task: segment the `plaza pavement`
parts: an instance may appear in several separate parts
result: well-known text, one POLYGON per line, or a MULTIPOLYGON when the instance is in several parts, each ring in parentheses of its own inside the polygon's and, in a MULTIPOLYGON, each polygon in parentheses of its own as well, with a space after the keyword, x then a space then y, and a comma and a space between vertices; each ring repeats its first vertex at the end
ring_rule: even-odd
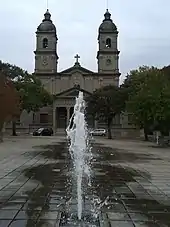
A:
MULTIPOLYGON (((149 142, 122 140, 108 140, 104 138, 98 138, 93 142, 94 148, 94 154, 96 158, 93 163, 94 173, 94 177, 100 186, 96 191, 96 195, 100 196, 103 199, 110 197, 107 205, 101 209, 103 213, 100 216, 100 226, 107 227, 165 227, 170 226, 170 148, 165 149, 153 147, 153 144, 149 142)), ((14 227, 51 226, 72 226, 67 224, 59 224, 61 215, 57 207, 59 198, 63 198, 64 189, 63 176, 58 173, 64 173, 68 170, 65 161, 67 158, 67 151, 61 144, 65 142, 65 137, 33 137, 27 136, 25 137, 9 137, 4 139, 4 143, 0 144, 0 227, 14 227), (48 149, 52 149, 53 145, 59 146, 59 148, 63 153, 56 157, 53 149, 48 152, 48 149), (44 201, 49 203, 48 210, 44 210, 44 201), (57 197, 56 190, 61 195, 61 197, 57 197), (36 200, 36 207, 33 201, 36 200), (63 192, 58 189, 62 188, 63 192), (49 202, 47 198, 51 198, 49 202), (55 165, 58 166, 55 170, 55 165)), ((96 183, 96 189, 98 184, 96 183)))

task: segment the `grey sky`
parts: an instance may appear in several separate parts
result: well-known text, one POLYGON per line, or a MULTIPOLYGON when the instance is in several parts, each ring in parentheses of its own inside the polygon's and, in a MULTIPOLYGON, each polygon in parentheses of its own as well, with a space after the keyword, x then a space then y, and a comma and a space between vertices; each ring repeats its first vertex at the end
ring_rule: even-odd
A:
MULTIPOLYGON (((112 17, 118 28, 119 32, 119 50, 121 51, 120 58, 120 70, 122 74, 121 81, 128 71, 142 65, 149 65, 162 66, 170 64, 170 30, 169 26, 170 16, 169 10, 170 6, 170 0, 145 0, 141 1, 131 0, 110 0, 109 7, 112 17)), ((77 52, 81 57, 80 61, 83 66, 95 71, 97 71, 97 64, 96 57, 98 45, 97 38, 99 25, 102 21, 106 8, 106 0, 49 0, 49 10, 52 15, 52 19, 56 26, 58 39, 59 70, 62 70, 73 65, 74 61, 74 56, 77 52)), ((0 10, 0 60, 17 65, 33 73, 34 68, 34 54, 36 37, 35 32, 37 27, 43 19, 43 15, 46 10, 46 0, 2 0, 0 10)))

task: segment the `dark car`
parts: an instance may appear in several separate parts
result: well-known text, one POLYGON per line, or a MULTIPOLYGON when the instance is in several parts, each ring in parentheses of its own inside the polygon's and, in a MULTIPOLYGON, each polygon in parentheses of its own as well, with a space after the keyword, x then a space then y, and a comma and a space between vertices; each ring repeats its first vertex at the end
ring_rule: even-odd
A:
POLYGON ((52 136, 53 135, 53 131, 52 128, 40 128, 38 129, 33 132, 33 136, 52 136))

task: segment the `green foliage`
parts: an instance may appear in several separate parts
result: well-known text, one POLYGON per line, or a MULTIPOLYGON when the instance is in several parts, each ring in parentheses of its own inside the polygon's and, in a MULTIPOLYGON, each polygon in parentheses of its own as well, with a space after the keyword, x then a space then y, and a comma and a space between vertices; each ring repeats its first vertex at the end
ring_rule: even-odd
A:
POLYGON ((21 109, 23 110, 27 110, 28 112, 33 111, 38 111, 41 107, 46 106, 52 104, 53 99, 51 95, 47 92, 41 83, 41 81, 33 75, 28 74, 28 72, 23 70, 20 68, 14 65, 12 65, 8 63, 2 63, 2 61, 0 61, 0 68, 4 75, 5 75, 9 78, 14 81, 15 86, 21 97, 21 109))
POLYGON ((122 89, 125 94, 126 98, 127 101, 129 97, 129 96, 137 93, 140 88, 145 82, 146 78, 147 78, 151 75, 149 74, 155 73, 159 70, 158 69, 154 67, 142 66, 143 67, 139 67, 139 69, 130 71, 130 73, 129 73, 124 81, 124 82, 121 86, 122 89))
POLYGON ((111 138, 111 129, 110 129, 113 118, 117 115, 116 114, 122 113, 121 112, 124 107, 124 104, 123 95, 120 88, 112 85, 109 85, 96 90, 89 98, 88 96, 87 105, 87 112, 88 114, 94 116, 92 117, 98 120, 102 120, 107 124, 109 132, 110 133, 109 138, 111 138))
POLYGON ((163 131, 165 128, 169 127, 170 117, 170 81, 163 71, 159 69, 153 67, 149 68, 150 67, 145 67, 145 68, 133 71, 125 81, 125 85, 121 86, 128 90, 128 94, 127 109, 133 115, 134 123, 140 127, 144 127, 148 126, 154 129, 155 125, 159 130, 163 131))
MULTIPOLYGON (((20 68, 14 65, 12 65, 8 63, 4 63, 0 60, 0 70, 3 75, 12 81, 13 81, 15 87, 19 94, 20 98, 20 110, 22 113, 22 110, 27 110, 27 112, 34 111, 34 112, 38 111, 41 107, 46 106, 52 104, 53 100, 51 95, 47 92, 41 83, 41 81, 33 75, 28 74, 28 72, 23 70, 20 68)), ((13 116, 12 129, 12 133, 15 137, 16 133, 16 127, 15 116, 13 116)))
POLYGON ((17 90, 18 90, 21 96, 22 100, 22 107, 23 111, 24 109, 28 111, 28 112, 33 111, 38 111, 41 107, 46 106, 52 104, 52 97, 45 89, 42 85, 39 79, 38 79, 33 75, 26 75, 25 77, 15 82, 17 90))
POLYGON ((121 101, 121 93, 119 87, 114 87, 116 86, 109 85, 96 90, 88 99, 88 103, 87 112, 92 115, 94 116, 95 114, 97 120, 98 119, 103 119, 106 123, 108 119, 112 119, 115 115, 121 112, 123 104, 121 101))
POLYGON ((17 66, 9 64, 10 63, 5 63, 0 60, 0 70, 3 75, 5 75, 11 79, 13 79, 17 77, 25 77, 23 76, 28 75, 28 72, 24 70, 17 66))

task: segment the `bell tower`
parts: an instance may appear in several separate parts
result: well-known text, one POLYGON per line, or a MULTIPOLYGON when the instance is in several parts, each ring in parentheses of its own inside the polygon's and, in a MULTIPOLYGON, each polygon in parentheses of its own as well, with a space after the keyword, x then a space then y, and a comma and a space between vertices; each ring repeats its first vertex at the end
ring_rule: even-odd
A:
POLYGON ((98 72, 101 73, 115 74, 119 74, 119 53, 117 45, 117 41, 118 33, 116 25, 113 22, 111 18, 111 15, 107 9, 105 14, 104 15, 104 19, 102 23, 99 28, 98 41, 99 45, 99 49, 97 54, 98 64, 98 72))
POLYGON ((48 9, 44 15, 44 18, 42 22, 38 27, 36 33, 36 50, 34 51, 35 57, 35 74, 53 74, 57 72, 58 55, 57 54, 57 40, 56 28, 51 19, 51 15, 48 9))

